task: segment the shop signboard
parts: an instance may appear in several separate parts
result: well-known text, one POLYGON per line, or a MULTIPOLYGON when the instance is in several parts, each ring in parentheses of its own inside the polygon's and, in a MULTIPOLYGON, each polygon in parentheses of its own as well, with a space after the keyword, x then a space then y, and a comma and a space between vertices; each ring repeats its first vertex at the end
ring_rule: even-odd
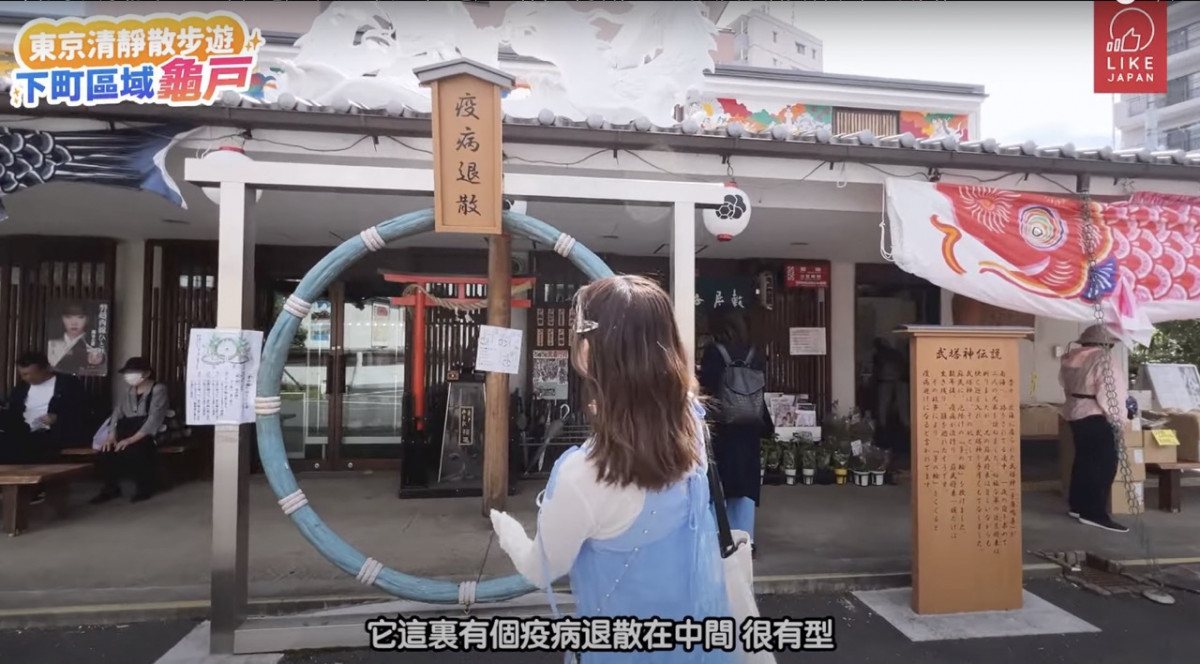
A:
POLYGON ((754 280, 750 277, 701 277, 696 278, 695 304, 698 310, 718 310, 722 309, 743 311, 748 310, 754 300, 755 295, 754 280))
POLYGON ((829 288, 829 263, 822 261, 806 261, 786 264, 784 270, 784 282, 786 288, 829 288))
POLYGON ((263 41, 259 29, 250 29, 236 14, 220 11, 203 13, 73 17, 63 19, 39 18, 25 24, 16 35, 10 101, 15 108, 35 108, 42 104, 82 107, 128 102, 183 107, 211 105, 226 91, 240 92, 249 88, 263 41))

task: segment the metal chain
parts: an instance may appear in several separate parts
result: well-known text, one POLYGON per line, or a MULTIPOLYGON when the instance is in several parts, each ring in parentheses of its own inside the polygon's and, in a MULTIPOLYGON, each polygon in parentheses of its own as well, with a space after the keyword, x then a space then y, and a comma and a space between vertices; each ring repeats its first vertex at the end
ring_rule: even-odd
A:
MULTIPOLYGON (((1128 419, 1126 412, 1127 404, 1118 404, 1117 379, 1113 372, 1112 351, 1115 341, 1108 330, 1102 301, 1098 296, 1094 302, 1094 318, 1096 323, 1104 332, 1105 341, 1102 368, 1105 397, 1109 423, 1113 430, 1119 461, 1119 469, 1130 513, 1135 517, 1134 528, 1151 571, 1151 580, 1161 587, 1161 571, 1157 558, 1153 553, 1151 540, 1143 519, 1144 497, 1139 501, 1132 478, 1132 471, 1124 443, 1124 421, 1128 419)), ((1094 270, 1101 232, 1092 218, 1092 202, 1089 191, 1080 191, 1078 195, 1082 204, 1081 217, 1083 224, 1083 241, 1087 258, 1089 279, 1094 270)))

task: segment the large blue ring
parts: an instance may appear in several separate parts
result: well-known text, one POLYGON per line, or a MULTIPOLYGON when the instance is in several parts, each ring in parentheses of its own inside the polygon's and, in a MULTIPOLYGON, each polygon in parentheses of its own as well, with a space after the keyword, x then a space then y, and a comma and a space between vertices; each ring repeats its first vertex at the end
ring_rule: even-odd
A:
MULTIPOLYGON (((265 342, 257 387, 259 410, 256 420, 259 453, 268 482, 285 511, 303 535, 319 552, 340 569, 366 583, 403 599, 439 604, 456 604, 462 602, 459 583, 413 576, 382 566, 366 556, 330 530, 300 491, 296 478, 289 466, 283 439, 278 408, 282 376, 288 353, 302 317, 285 307, 276 320, 265 342)), ((424 210, 396 217, 343 242, 315 265, 303 278, 290 298, 311 305, 345 269, 373 250, 381 249, 379 241, 386 242, 434 230, 434 211, 424 210)), ((507 211, 502 214, 505 231, 558 249, 591 280, 613 276, 612 270, 594 253, 548 224, 523 214, 507 211)), ((474 592, 476 602, 495 602, 515 598, 538 590, 517 573, 509 576, 479 582, 474 592)))

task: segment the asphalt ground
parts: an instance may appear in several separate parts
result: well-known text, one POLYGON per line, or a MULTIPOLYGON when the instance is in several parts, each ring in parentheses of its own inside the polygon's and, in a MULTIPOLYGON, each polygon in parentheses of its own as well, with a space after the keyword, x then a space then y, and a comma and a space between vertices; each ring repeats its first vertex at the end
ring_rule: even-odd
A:
MULTIPOLYGON (((764 616, 798 618, 834 616, 836 651, 778 653, 777 662, 969 664, 1009 664, 1013 662, 1115 664, 1158 661, 1168 663, 1193 661, 1200 648, 1200 630, 1196 630, 1196 617, 1200 615, 1200 595, 1175 591, 1175 606, 1159 606, 1137 596, 1101 597, 1057 579, 1030 581, 1027 590, 1101 629, 1100 633, 913 643, 850 595, 769 596, 760 599, 760 609, 764 616)), ((0 661, 4 664, 152 664, 195 627, 195 622, 139 623, 128 626, 49 629, 0 632, 0 661)), ((450 664, 482 662, 533 664, 562 662, 560 653, 430 653, 408 652, 398 656, 409 664, 450 664)), ((373 664, 397 661, 397 654, 356 650, 288 653, 282 664, 373 664)))

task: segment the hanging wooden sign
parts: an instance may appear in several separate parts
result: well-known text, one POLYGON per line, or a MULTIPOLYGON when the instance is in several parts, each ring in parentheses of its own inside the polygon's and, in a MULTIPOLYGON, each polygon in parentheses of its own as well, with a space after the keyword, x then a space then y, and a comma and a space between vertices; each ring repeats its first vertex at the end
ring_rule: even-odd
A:
POLYGON ((414 73, 422 84, 431 85, 432 103, 433 156, 435 180, 435 232, 502 234, 502 125, 501 90, 513 87, 514 79, 505 73, 468 60, 461 59, 416 69, 414 73))

